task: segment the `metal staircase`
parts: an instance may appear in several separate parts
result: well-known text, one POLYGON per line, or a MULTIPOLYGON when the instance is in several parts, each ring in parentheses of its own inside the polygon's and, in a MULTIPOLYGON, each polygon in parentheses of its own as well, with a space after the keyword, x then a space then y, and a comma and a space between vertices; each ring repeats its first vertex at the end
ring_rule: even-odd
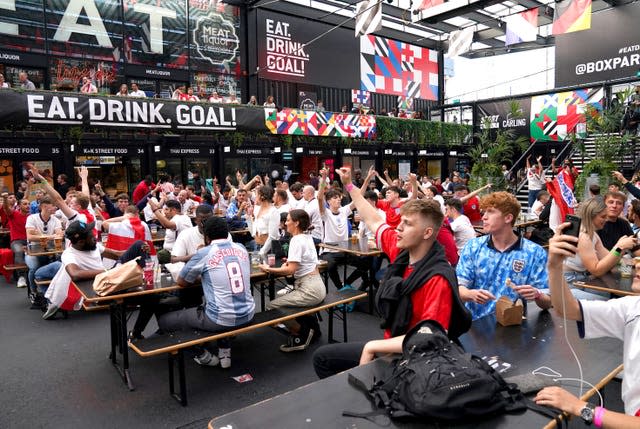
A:
MULTIPOLYGON (((570 157, 574 165, 579 171, 583 171, 585 165, 596 156, 595 149, 595 140, 602 134, 591 134, 581 142, 584 147, 584 154, 576 148, 572 148, 568 156, 570 157)), ((640 145, 636 144, 635 139, 630 142, 632 146, 621 158, 617 163, 621 172, 628 178, 632 176, 638 168, 638 164, 640 159, 640 145)), ((523 211, 528 210, 528 190, 526 178, 518 189, 516 196, 520 203, 523 211)), ((560 165, 562 157, 559 156, 560 161, 556 161, 556 166, 560 165)), ((547 167, 546 173, 549 177, 551 173, 547 167)), ((614 136, 618 136, 616 133, 614 136)))

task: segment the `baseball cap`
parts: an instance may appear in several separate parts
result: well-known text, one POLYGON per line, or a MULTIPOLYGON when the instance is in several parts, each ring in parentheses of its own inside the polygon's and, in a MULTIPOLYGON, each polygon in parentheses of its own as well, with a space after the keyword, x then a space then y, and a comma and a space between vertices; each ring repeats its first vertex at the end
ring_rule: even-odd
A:
POLYGON ((95 222, 87 223, 81 220, 77 220, 70 223, 67 227, 65 231, 65 237, 74 242, 80 238, 86 237, 95 227, 95 222))

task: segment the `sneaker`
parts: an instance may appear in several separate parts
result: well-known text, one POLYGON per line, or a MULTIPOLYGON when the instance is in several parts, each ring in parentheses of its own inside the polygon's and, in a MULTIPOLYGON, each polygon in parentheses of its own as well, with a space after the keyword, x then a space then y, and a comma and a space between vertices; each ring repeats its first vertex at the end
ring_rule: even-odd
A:
POLYGON ((293 291, 293 287, 289 286, 280 289, 276 292, 276 296, 281 296, 285 295, 290 292, 293 291))
POLYGON ((42 318, 45 320, 50 320, 54 318, 59 309, 59 307, 52 304, 49 304, 47 310, 43 315, 42 318))
MULTIPOLYGON (((216 366, 220 364, 220 362, 219 358, 214 355, 213 355, 207 350, 205 350, 201 355, 194 357, 194 361, 199 364, 205 366, 216 366)), ((230 358, 229 360, 229 366, 230 364, 230 358)))
POLYGON ((290 335, 287 340, 287 343, 280 346, 280 350, 284 352, 303 351, 307 349, 313 338, 314 333, 314 329, 309 329, 308 333, 304 336, 300 335, 290 335))
POLYGON ((20 276, 18 279, 17 284, 17 288, 23 288, 27 286, 27 281, 25 277, 24 276, 20 276))
POLYGON ((231 364, 231 351, 230 347, 225 349, 219 349, 218 356, 221 368, 225 369, 230 368, 231 364))
MULTIPOLYGON (((343 306, 347 312, 352 312, 355 308, 356 303, 355 300, 345 304, 341 304, 336 306, 336 308, 342 310, 343 306)), ((345 284, 343 288, 341 288, 338 292, 350 290, 355 290, 351 285, 345 284)))
POLYGON ((39 310, 46 311, 46 299, 40 294, 34 294, 32 303, 30 307, 30 309, 35 310, 39 310))

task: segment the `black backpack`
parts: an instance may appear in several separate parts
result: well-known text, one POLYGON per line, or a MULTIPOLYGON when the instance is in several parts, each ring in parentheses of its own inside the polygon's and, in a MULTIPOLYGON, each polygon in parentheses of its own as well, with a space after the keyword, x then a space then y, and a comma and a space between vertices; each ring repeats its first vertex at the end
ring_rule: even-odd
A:
POLYGON ((524 397, 515 384, 509 384, 492 368, 479 357, 465 352, 462 347, 449 340, 445 331, 439 323, 433 320, 426 320, 419 323, 406 334, 403 343, 403 356, 391 363, 391 375, 374 383, 371 388, 367 388, 363 382, 350 374, 349 383, 361 390, 365 391, 377 408, 375 412, 367 413, 342 412, 346 416, 369 418, 376 415, 385 414, 394 419, 427 418, 442 422, 458 422, 473 421, 478 418, 508 412, 522 411, 529 408, 553 418, 558 415, 549 408, 541 407, 524 397))

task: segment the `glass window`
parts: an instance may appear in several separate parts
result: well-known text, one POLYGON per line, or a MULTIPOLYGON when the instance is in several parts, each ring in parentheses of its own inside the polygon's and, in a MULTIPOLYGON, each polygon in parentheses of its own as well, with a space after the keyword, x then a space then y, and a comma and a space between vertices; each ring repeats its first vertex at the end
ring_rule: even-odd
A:
POLYGON ((101 61, 67 58, 51 58, 49 68, 52 90, 69 90, 74 91, 79 89, 82 84, 82 78, 86 77, 90 79, 100 94, 112 94, 118 92, 119 84, 123 77, 118 74, 118 69, 114 63, 101 61))
POLYGON ((26 72, 28 75, 28 79, 33 82, 37 89, 44 89, 44 79, 45 73, 44 69, 40 69, 24 67, 5 66, 4 77, 5 75, 5 81, 13 88, 20 88, 19 73, 22 72, 26 72))

